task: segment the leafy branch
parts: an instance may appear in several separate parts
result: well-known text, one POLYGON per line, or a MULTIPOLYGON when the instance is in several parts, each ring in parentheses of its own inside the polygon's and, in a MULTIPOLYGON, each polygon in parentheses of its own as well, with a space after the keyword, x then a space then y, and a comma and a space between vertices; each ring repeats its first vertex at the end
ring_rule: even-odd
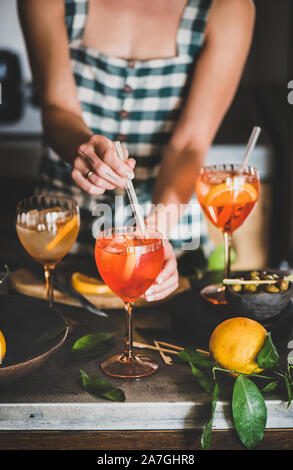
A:
POLYGON ((186 349, 179 353, 176 362, 189 364, 194 375, 199 385, 208 393, 212 395, 211 406, 211 414, 203 430, 201 441, 202 449, 209 450, 211 446, 212 431, 213 423, 217 402, 221 393, 216 374, 218 371, 231 374, 231 372, 235 374, 232 395, 232 412, 235 429, 241 441, 248 449, 252 449, 261 441, 263 437, 267 419, 267 409, 263 394, 270 392, 282 386, 287 392, 288 399, 287 408, 289 407, 293 399, 293 384, 292 371, 293 365, 288 361, 281 361, 277 350, 272 341, 271 334, 268 333, 267 338, 256 360, 258 368, 269 373, 263 374, 259 374, 254 372, 248 373, 223 368, 211 358, 197 351, 186 349), (252 379, 261 379, 269 382, 261 388, 252 379))

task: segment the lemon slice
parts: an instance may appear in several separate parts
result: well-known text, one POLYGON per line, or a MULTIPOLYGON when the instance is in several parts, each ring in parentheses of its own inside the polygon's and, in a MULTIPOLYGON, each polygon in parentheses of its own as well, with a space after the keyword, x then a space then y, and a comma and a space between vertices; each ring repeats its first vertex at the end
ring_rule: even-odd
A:
POLYGON ((74 216, 71 220, 67 222, 57 234, 46 247, 46 250, 50 251, 56 247, 71 231, 78 227, 78 217, 74 216))
POLYGON ((204 206, 223 206, 231 204, 244 204, 251 203, 256 201, 258 197, 257 191, 254 186, 248 183, 239 183, 235 177, 232 183, 222 183, 215 186, 209 191, 205 198, 204 202, 204 206))
POLYGON ((72 273, 71 282, 74 289, 81 293, 88 294, 104 294, 112 292, 110 288, 100 280, 85 275, 79 272, 72 273))

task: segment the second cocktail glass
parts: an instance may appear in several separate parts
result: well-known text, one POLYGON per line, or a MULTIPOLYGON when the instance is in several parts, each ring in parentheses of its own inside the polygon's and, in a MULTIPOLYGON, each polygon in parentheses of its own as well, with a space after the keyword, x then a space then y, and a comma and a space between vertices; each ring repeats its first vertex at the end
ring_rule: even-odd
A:
POLYGON ((79 208, 76 202, 71 198, 52 193, 48 195, 37 195, 21 201, 17 204, 16 225, 16 230, 20 241, 27 252, 38 262, 42 264, 44 268, 47 296, 50 307, 53 307, 53 272, 55 267, 71 249, 76 240, 79 231, 80 221, 79 208))
MULTIPOLYGON (((225 258, 224 278, 230 277, 230 257, 232 234, 237 228, 241 226, 253 209, 259 197, 259 177, 258 172, 254 167, 231 164, 222 164, 203 167, 200 171, 196 179, 196 193, 198 201, 201 206, 206 217, 218 228, 222 231, 224 236, 225 258)), ((204 288, 201 292, 202 297, 215 304, 223 304, 227 303, 224 286, 220 285, 212 285, 204 288)))
POLYGON ((147 230, 147 238, 141 236, 140 231, 134 227, 124 227, 120 228, 111 228, 99 233, 96 240, 95 253, 96 264, 99 272, 105 283, 110 287, 112 291, 124 301, 126 313, 126 334, 123 352, 105 361, 101 366, 102 370, 107 374, 115 377, 128 378, 137 378, 149 375, 155 372, 159 366, 151 358, 141 355, 136 355, 133 350, 132 329, 132 316, 133 302, 145 293, 161 271, 164 257, 164 241, 161 234, 154 230, 147 230))

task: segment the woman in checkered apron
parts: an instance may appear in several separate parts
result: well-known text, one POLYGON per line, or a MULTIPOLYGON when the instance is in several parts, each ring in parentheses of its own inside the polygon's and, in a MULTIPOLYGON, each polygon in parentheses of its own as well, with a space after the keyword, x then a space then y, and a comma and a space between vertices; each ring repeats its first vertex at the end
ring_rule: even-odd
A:
MULTIPOLYGON (((117 209, 117 197, 125 190, 126 178, 135 176, 134 184, 139 201, 144 209, 149 225, 155 222, 151 202, 159 207, 159 229, 166 233, 165 220, 171 220, 171 230, 167 234, 173 247, 195 248, 198 240, 206 252, 209 245, 199 206, 194 195, 195 174, 204 161, 208 149, 236 90, 249 48, 253 28, 254 12, 252 0, 118 0, 27 0, 19 3, 20 16, 30 56, 35 83, 40 97, 44 131, 47 146, 42 161, 37 192, 63 192, 75 198, 80 205, 82 223, 77 249, 93 247, 93 216, 99 216, 104 203, 117 209), (119 160, 112 145, 114 140, 120 140, 124 145, 125 154, 130 156, 125 164, 119 160), (177 211, 181 203, 184 209, 177 211)), ((173 248, 166 244, 166 261, 158 283, 153 286, 150 299, 160 299, 176 288, 178 277, 173 248)), ((103 222, 112 225, 112 220, 103 213, 103 222)))

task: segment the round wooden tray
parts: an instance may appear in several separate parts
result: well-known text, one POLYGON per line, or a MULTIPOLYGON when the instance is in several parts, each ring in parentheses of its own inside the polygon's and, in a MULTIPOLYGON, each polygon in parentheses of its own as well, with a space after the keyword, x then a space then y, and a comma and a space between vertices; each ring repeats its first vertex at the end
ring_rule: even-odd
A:
MULTIPOLYGON (((17 292, 29 296, 41 299, 45 299, 46 297, 45 284, 41 277, 35 275, 27 269, 19 269, 10 273, 9 277, 10 287, 17 292)), ((77 261, 63 262, 58 269, 58 276, 63 280, 70 284, 72 273, 78 271, 89 276, 97 276, 97 274, 90 268, 92 267, 77 261)), ((82 294, 97 307, 103 309, 118 309, 123 308, 124 305, 122 300, 113 293, 108 293, 104 294, 82 294)), ((135 303, 136 306, 149 306, 165 302, 179 293, 187 290, 191 287, 188 279, 184 277, 179 277, 179 287, 170 296, 159 302, 148 302, 142 298, 137 299, 135 303)), ((70 297, 55 289, 54 294, 55 301, 58 302, 70 305, 79 306, 79 303, 70 297)))

